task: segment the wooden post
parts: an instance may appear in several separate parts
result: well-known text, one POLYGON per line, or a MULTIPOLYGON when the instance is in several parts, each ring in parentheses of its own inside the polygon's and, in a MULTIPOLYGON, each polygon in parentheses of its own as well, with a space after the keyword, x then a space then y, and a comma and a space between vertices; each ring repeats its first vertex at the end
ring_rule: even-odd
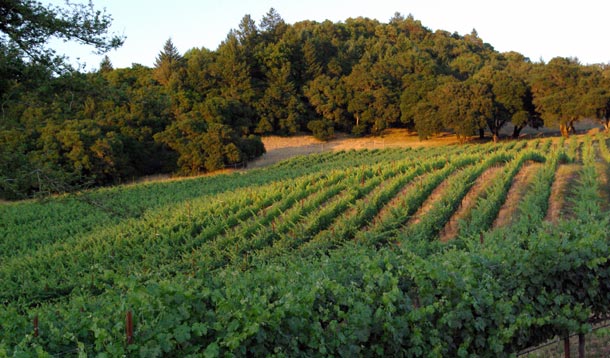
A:
POLYGON ((133 342, 133 326, 132 313, 129 309, 126 313, 126 329, 125 327, 126 333, 126 341, 127 345, 132 344, 133 342))
POLYGON ((579 345, 578 350, 579 358, 584 358, 585 356, 585 335, 582 333, 580 333, 578 337, 579 337, 579 345))
POLYGON ((39 336, 39 319, 37 315, 36 315, 33 320, 34 332, 33 334, 35 338, 39 336))
POLYGON ((569 336, 568 336, 564 338, 564 357, 566 358, 570 358, 570 347, 569 336))

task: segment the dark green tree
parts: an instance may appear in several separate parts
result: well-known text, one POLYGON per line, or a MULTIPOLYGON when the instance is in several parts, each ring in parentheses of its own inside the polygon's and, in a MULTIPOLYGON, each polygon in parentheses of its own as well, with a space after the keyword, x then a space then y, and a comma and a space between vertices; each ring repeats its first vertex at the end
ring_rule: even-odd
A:
POLYGON ((113 70, 114 69, 112 64, 108 56, 106 54, 100 63, 99 68, 99 72, 106 73, 107 73, 113 70))
POLYGON ((605 131, 610 131, 610 79, 603 76, 603 67, 596 65, 586 66, 584 70, 585 75, 580 83, 584 93, 581 100, 579 111, 583 117, 594 119, 604 126, 605 131))
POLYGON ((436 88, 440 84, 444 82, 447 78, 440 76, 433 76, 414 73, 403 78, 403 91, 401 95, 400 105, 401 113, 401 122, 409 128, 413 128, 417 133, 420 139, 427 139, 432 135, 439 133, 444 129, 443 125, 440 119, 436 116, 437 108, 431 95, 436 88))
POLYGON ((338 78, 325 75, 321 75, 308 83, 304 90, 306 97, 315 110, 317 114, 321 116, 325 120, 333 123, 336 128, 349 132, 353 128, 354 124, 351 119, 351 115, 347 112, 346 91, 344 83, 338 78))
POLYGON ((560 132, 564 137, 568 137, 570 132, 574 132, 574 125, 581 115, 579 105, 582 100, 582 91, 579 85, 581 73, 581 68, 577 59, 563 58, 558 57, 551 60, 547 65, 539 66, 533 82, 534 103, 538 112, 539 112, 546 126, 555 125, 559 126, 560 132))
POLYGON ((491 117, 492 107, 492 95, 487 85, 472 81, 468 81, 464 82, 456 80, 450 80, 438 87, 431 95, 431 102, 436 106, 438 119, 442 122, 444 127, 451 130, 462 140, 479 132, 486 124, 486 119, 491 117))
POLYGON ((499 137, 501 129, 509 122, 513 124, 513 136, 517 137, 522 128, 529 124, 535 126, 536 121, 539 117, 532 102, 533 98, 530 85, 527 81, 527 73, 523 71, 525 63, 525 59, 521 56, 512 56, 513 60, 507 60, 504 56, 500 56, 494 62, 487 65, 474 76, 473 78, 480 83, 488 85, 492 95, 492 115, 486 119, 488 129, 492 134, 493 140, 497 141, 499 137))
POLYGON ((154 77, 161 85, 168 85, 174 76, 178 76, 180 71, 184 66, 184 59, 175 46, 170 37, 165 43, 162 50, 158 55, 155 61, 154 77))
POLYGON ((253 158, 265 152, 256 145, 256 137, 247 137, 250 121, 249 115, 240 102, 235 100, 222 97, 210 96, 202 103, 196 104, 191 111, 180 115, 163 131, 155 134, 155 140, 168 146, 178 154, 177 164, 183 174, 195 174, 206 171, 212 171, 253 158))
POLYGON ((354 129, 355 133, 362 134, 369 132, 379 134, 385 129, 397 122, 400 117, 400 94, 401 80, 404 73, 405 67, 399 66, 395 53, 391 53, 390 45, 379 44, 373 48, 368 50, 362 61, 353 68, 351 74, 345 78, 348 97, 348 111, 351 112, 356 121, 354 129))
POLYGON ((273 67, 267 70, 268 85, 262 97, 257 103, 257 108, 260 119, 255 131, 258 133, 264 133, 279 132, 283 134, 294 134, 301 130, 302 124, 302 105, 297 96, 296 89, 290 78, 290 64, 286 62, 280 67, 273 67))
POLYGON ((111 16, 103 11, 96 10, 91 1, 87 4, 74 4, 67 2, 65 8, 51 5, 44 5, 40 2, 31 0, 5 0, 0 3, 0 31, 5 35, 0 37, 0 47, 7 49, 18 49, 19 58, 27 62, 34 62, 42 64, 60 72, 65 68, 64 56, 57 55, 56 51, 47 46, 49 39, 54 38, 66 41, 75 41, 82 44, 93 46, 99 54, 121 46, 125 38, 121 36, 107 34, 112 20, 111 16))
POLYGON ((262 37, 264 42, 270 43, 277 42, 281 37, 286 30, 288 26, 284 21, 280 15, 274 8, 270 8, 270 9, 261 20, 259 25, 262 37))

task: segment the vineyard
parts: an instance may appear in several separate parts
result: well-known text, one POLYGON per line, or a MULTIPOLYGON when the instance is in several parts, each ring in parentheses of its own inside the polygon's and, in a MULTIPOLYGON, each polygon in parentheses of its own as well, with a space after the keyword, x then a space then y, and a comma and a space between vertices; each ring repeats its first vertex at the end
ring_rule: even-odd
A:
POLYGON ((610 234, 608 230, 610 152, 605 135, 426 148, 343 151, 296 157, 268 168, 178 181, 121 186, 43 200, 0 205, 0 357, 127 356, 149 357, 242 356, 288 357, 335 356, 478 357, 515 356, 518 352, 557 337, 590 332, 594 324, 610 314, 610 234))

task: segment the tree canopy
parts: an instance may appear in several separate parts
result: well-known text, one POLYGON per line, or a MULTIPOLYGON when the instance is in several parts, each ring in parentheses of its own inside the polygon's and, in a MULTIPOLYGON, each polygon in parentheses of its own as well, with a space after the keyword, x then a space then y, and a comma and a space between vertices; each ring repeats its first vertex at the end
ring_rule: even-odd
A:
POLYGON ((597 119, 607 127, 610 122, 610 77, 607 65, 582 65, 575 59, 556 58, 548 63, 534 63, 517 52, 499 53, 474 30, 466 36, 441 30, 432 31, 410 15, 395 14, 387 23, 359 16, 338 23, 307 21, 287 24, 273 8, 258 23, 246 14, 216 50, 193 48, 181 53, 169 38, 159 51, 153 68, 139 65, 115 69, 107 56, 96 72, 60 71, 62 58, 44 44, 48 35, 90 43, 102 52, 121 44, 122 38, 106 34, 111 16, 93 9, 93 5, 72 5, 66 9, 46 7, 35 1, 15 0, 0 3, 2 39, 0 46, 0 97, 2 121, 0 125, 0 196, 20 197, 39 192, 59 192, 63 187, 115 183, 142 175, 176 172, 192 174, 241 164, 265 152, 259 135, 311 132, 323 141, 332 138, 337 130, 355 135, 380 134, 387 128, 400 127, 415 131, 422 140, 447 130, 463 138, 489 133, 496 141, 507 124, 512 124, 515 138, 525 126, 557 126, 567 136, 577 120, 586 117, 597 119))
POLYGON ((99 54, 121 46, 125 38, 121 36, 107 34, 112 20, 111 16, 100 10, 96 10, 92 3, 84 4, 74 4, 67 2, 65 7, 45 5, 37 1, 29 0, 2 0, 0 4, 0 46, 6 49, 11 49, 17 53, 21 59, 42 64, 58 71, 64 64, 64 57, 46 45, 51 37, 69 41, 75 41, 82 44, 93 46, 99 54))

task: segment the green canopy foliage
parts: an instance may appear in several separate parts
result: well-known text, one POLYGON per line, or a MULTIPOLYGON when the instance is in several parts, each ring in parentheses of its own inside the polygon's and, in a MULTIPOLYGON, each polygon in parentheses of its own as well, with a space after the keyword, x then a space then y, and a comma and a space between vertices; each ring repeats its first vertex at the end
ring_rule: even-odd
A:
POLYGON ((258 23, 247 14, 216 49, 194 48, 181 54, 169 38, 158 54, 153 69, 135 64, 129 68, 115 69, 106 57, 95 72, 59 71, 61 60, 42 40, 51 35, 92 44, 102 51, 118 46, 123 38, 105 34, 111 17, 93 10, 92 5, 64 8, 44 7, 37 2, 14 0, 0 4, 2 40, 0 44, 0 96, 2 106, 0 128, 0 182, 3 197, 18 197, 42 191, 59 191, 57 183, 68 189, 88 184, 110 184, 143 175, 164 172, 198 173, 243 163, 265 152, 258 134, 291 135, 307 131, 324 140, 332 138, 336 130, 358 135, 381 134, 386 128, 401 127, 416 131, 422 140, 447 130, 463 138, 488 132, 497 140, 506 124, 512 123, 515 138, 525 126, 559 126, 566 135, 580 117, 595 118, 608 127, 610 106, 610 76, 606 65, 581 66, 576 59, 557 58, 548 63, 534 63, 516 52, 498 53, 474 31, 465 35, 439 30, 433 32, 410 15, 394 14, 387 24, 361 16, 336 23, 308 21, 287 24, 273 8, 258 23), (82 29, 85 23, 94 25, 92 29, 82 29))
POLYGON ((64 7, 49 5, 44 5, 40 2, 32 0, 5 0, 0 3, 0 48, 11 51, 20 61, 39 63, 57 70, 65 69, 64 56, 56 54, 55 50, 46 45, 50 38, 55 38, 68 41, 73 41, 96 48, 100 54, 123 45, 124 37, 108 34, 108 29, 112 20, 111 16, 103 11, 96 10, 92 3, 84 4, 75 4, 67 2, 64 7))

